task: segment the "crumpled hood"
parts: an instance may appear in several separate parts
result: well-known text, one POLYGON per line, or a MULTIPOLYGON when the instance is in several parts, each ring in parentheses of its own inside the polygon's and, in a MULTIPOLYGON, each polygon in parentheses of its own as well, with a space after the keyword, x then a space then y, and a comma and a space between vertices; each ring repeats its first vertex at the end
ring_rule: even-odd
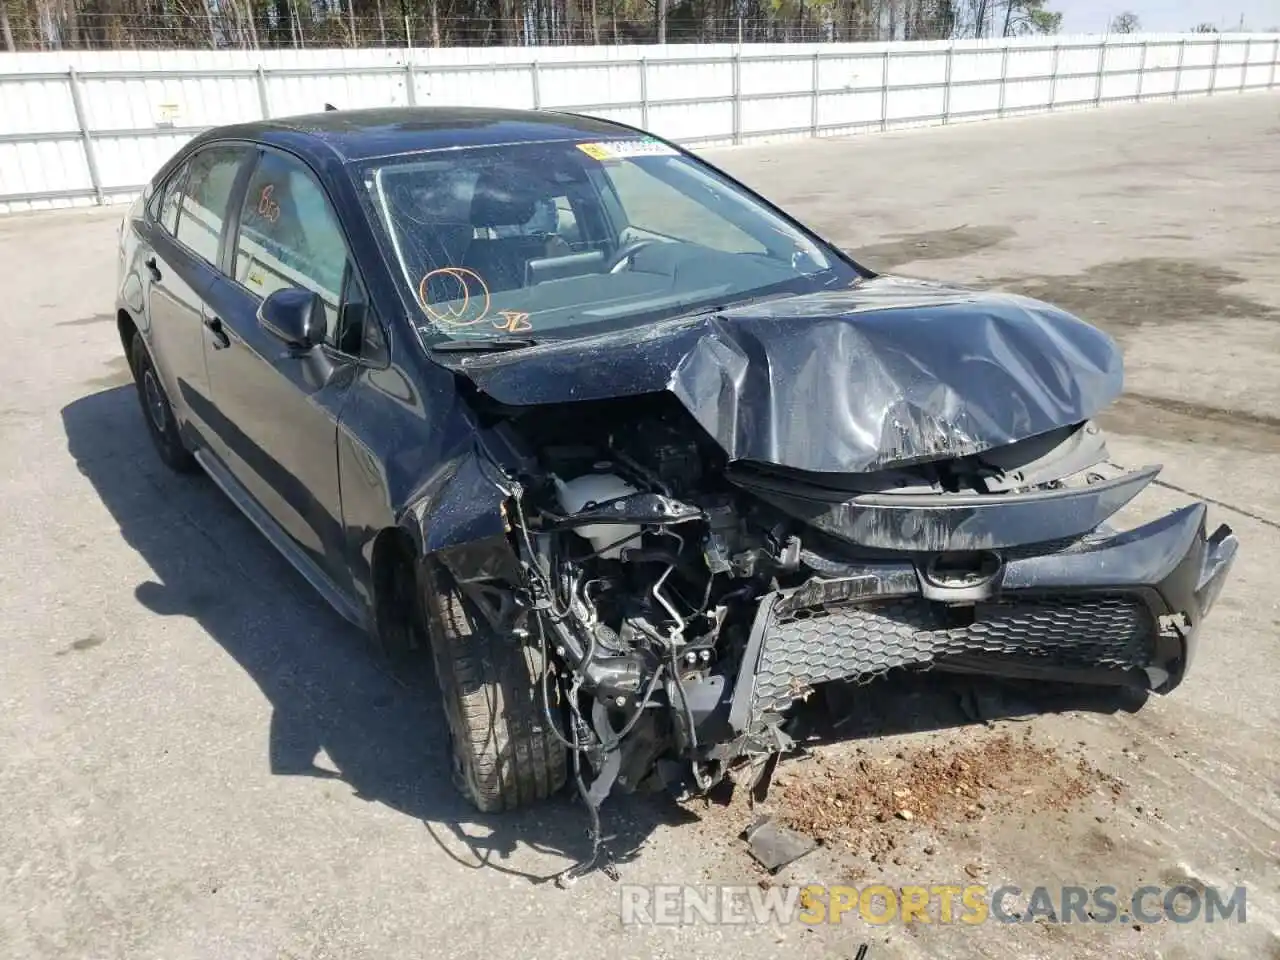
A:
POLYGON ((964 456, 1011 443, 1092 417, 1122 392, 1122 359, 1114 342, 1103 332, 1056 308, 1025 297, 974 292, 927 282, 880 276, 850 289, 766 301, 716 314, 503 353, 438 359, 469 378, 481 391, 505 405, 531 405, 594 400, 663 391, 673 394, 730 458, 823 473, 867 472, 926 460, 964 456))

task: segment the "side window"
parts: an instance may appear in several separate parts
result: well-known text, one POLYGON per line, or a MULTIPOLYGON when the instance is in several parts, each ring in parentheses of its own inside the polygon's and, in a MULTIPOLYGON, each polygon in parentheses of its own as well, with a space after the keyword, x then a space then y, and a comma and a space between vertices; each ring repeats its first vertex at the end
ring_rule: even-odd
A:
POLYGON ((184 167, 176 171, 163 186, 160 197, 156 219, 169 234, 176 236, 181 196, 181 189, 186 173, 186 168, 184 167))
POLYGON ((582 239, 575 212, 568 196, 556 198, 556 210, 557 228, 555 232, 572 247, 576 247, 582 239))
POLYGON ((177 239, 209 263, 218 265, 219 243, 231 194, 240 165, 246 156, 245 148, 229 147, 211 147, 198 153, 188 162, 186 176, 180 192, 180 208, 175 235, 177 239))
POLYGON ((620 239, 625 243, 651 234, 690 242, 728 253, 762 253, 767 251, 761 243, 722 217, 708 217, 708 208, 647 171, 637 162, 623 162, 608 165, 607 174, 625 204, 629 226, 620 239))
POLYGON ((342 348, 346 340, 339 328, 339 306, 342 301, 348 257, 341 229, 323 190, 308 169, 293 159, 270 151, 264 152, 247 186, 237 239, 234 269, 235 280, 262 298, 281 288, 300 287, 315 291, 325 302, 328 319, 328 343, 342 348))

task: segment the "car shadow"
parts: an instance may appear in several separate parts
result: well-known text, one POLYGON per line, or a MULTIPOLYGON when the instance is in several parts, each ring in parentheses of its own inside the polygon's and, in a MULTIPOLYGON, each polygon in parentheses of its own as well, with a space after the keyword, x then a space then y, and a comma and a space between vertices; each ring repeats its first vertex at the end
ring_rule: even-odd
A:
MULTIPOLYGON (((132 384, 84 396, 61 410, 69 452, 115 520, 125 541, 145 559, 153 576, 133 589, 137 601, 156 616, 192 618, 255 681, 272 707, 268 756, 271 773, 342 781, 364 800, 380 803, 421 821, 448 856, 466 867, 496 869, 540 883, 589 853, 586 814, 571 791, 527 811, 491 816, 478 813, 457 795, 451 784, 444 718, 427 658, 393 664, 378 656, 365 636, 334 613, 204 475, 179 476, 165 469, 152 449, 132 384)), ((603 812, 609 851, 618 863, 632 859, 656 826, 694 818, 664 798, 628 796, 611 799, 603 812)))

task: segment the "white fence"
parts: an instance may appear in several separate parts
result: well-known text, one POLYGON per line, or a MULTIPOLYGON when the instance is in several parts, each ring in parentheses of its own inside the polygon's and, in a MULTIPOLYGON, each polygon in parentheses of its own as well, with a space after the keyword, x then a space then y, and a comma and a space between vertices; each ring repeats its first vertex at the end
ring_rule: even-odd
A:
POLYGON ((707 145, 844 134, 1136 101, 1274 88, 1280 59, 1280 36, 1272 34, 1195 34, 874 43, 357 50, 28 53, 0 55, 0 212, 127 200, 185 140, 211 125, 320 110, 326 102, 345 107, 384 105, 484 105, 550 109, 586 113, 640 126, 681 143, 707 145))

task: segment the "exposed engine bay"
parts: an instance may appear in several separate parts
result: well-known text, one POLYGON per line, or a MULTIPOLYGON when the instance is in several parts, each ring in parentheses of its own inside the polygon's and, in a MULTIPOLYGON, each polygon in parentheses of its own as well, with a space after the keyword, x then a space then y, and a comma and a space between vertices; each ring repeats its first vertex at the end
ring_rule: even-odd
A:
MULTIPOLYGON (((593 734, 602 742, 619 742, 617 784, 629 789, 672 784, 707 790, 723 776, 726 763, 742 753, 742 744, 726 750, 727 729, 708 726, 742 657, 761 595, 803 583, 811 569, 804 566, 797 522, 726 480, 723 458, 672 411, 668 417, 629 419, 601 409, 599 416, 626 428, 604 431, 597 442, 548 443, 538 449, 547 484, 527 491, 522 507, 534 582, 539 578, 551 601, 542 621, 558 659, 572 661, 581 650, 569 694, 589 692, 601 706, 592 718, 593 734)), ((578 416, 574 433, 593 436, 578 416)))
POLYGON ((599 847, 597 810, 610 791, 666 788, 682 795, 742 784, 762 796, 779 756, 795 746, 800 702, 897 671, 931 670, 1045 682, 1116 686, 1166 694, 1180 683, 1195 652, 1198 629, 1222 588, 1239 546, 1227 525, 1208 532, 1206 504, 1192 503, 1131 530, 1112 529, 1116 513, 1156 480, 1160 466, 1126 469, 1110 462, 1096 417, 1123 389, 1117 345, 1094 327, 1037 301, 880 276, 847 290, 776 300, 639 328, 480 356, 446 356, 477 432, 477 458, 448 509, 473 519, 438 556, 500 634, 536 648, 542 663, 543 716, 571 755, 599 847))
MULTIPOLYGON (((1117 566, 1105 584, 1096 578, 1100 551, 1127 561, 1133 538, 1110 532, 1103 521, 1150 482, 1159 468, 1127 472, 1109 464, 1101 430, 1089 420, 974 456, 929 459, 870 474, 822 475, 727 460, 722 451, 667 394, 580 404, 515 408, 477 403, 505 445, 506 525, 519 577, 474 576, 463 583, 525 642, 539 645, 549 665, 542 692, 547 721, 562 729, 599 836, 595 811, 612 790, 663 789, 686 795, 707 792, 728 777, 761 793, 778 757, 794 745, 787 729, 791 708, 826 681, 865 683, 892 669, 924 669, 1172 689, 1186 664, 1185 641, 1213 596, 1165 600, 1149 563, 1129 579, 1117 566)), ((1173 568, 1193 570, 1193 592, 1217 581, 1234 553, 1234 539, 1224 526, 1192 557, 1175 553, 1160 578, 1187 580, 1173 568)), ((1203 530, 1203 507, 1198 514, 1174 515, 1178 535, 1203 530)))

